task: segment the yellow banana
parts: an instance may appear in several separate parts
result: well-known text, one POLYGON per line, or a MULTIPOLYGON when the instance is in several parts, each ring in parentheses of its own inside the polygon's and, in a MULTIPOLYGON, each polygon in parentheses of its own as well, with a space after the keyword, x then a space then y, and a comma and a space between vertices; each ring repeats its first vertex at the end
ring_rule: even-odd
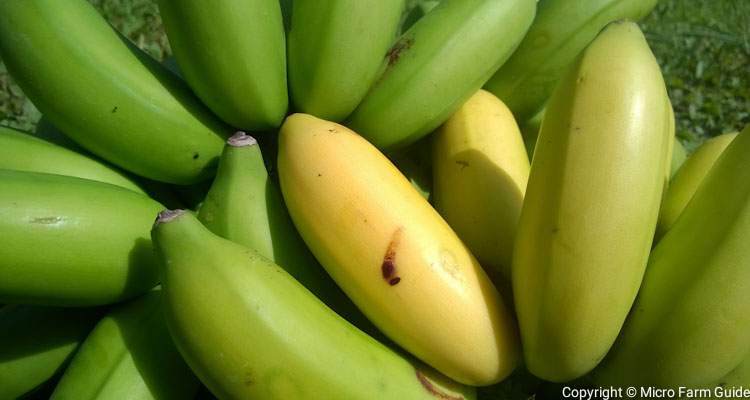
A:
POLYGON ((301 235, 322 265, 355 303, 384 333, 401 346, 451 378, 466 384, 485 385, 499 381, 510 373, 516 364, 519 352, 515 322, 499 294, 474 258, 447 224, 386 157, 362 137, 343 126, 304 114, 295 114, 287 118, 280 132, 278 167, 282 191, 291 216, 301 235))

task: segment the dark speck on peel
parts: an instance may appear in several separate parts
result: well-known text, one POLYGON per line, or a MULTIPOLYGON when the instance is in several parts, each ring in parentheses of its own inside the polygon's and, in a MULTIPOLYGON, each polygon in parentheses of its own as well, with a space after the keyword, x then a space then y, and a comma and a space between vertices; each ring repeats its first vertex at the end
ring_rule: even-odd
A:
POLYGON ((464 396, 453 396, 444 392, 440 391, 420 370, 415 370, 417 378, 422 386, 432 395, 436 398, 446 400, 464 400, 464 396))
POLYGON ((111 113, 116 113, 118 111, 118 107, 116 106, 115 105, 111 111, 111 113))
POLYGON ((386 57, 388 60, 388 66, 391 66, 397 63, 402 53, 412 47, 414 43, 414 38, 402 38, 386 53, 386 57))
POLYGON ((199 153, 194 153, 192 157, 195 161, 196 160, 199 158, 199 153))
POLYGON ((399 247, 403 227, 399 227, 394 232, 387 248, 381 267, 382 278, 388 282, 392 287, 401 281, 401 278, 397 276, 396 265, 395 261, 397 248, 399 247))

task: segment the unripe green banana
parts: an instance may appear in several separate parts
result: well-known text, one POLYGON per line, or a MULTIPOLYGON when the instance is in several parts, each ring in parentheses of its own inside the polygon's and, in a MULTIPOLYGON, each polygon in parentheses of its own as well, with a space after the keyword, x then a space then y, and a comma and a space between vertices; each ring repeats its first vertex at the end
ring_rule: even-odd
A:
POLYGON ((0 273, 0 302, 40 304, 62 306, 88 306, 113 303, 145 292, 157 284, 156 261, 149 238, 149 231, 154 216, 162 206, 145 196, 117 186, 79 178, 40 173, 0 170, 0 273))
POLYGON ((540 0, 536 18, 524 39, 516 51, 486 84, 485 88, 500 98, 511 110, 518 121, 524 121, 533 117, 543 106, 553 91, 557 82, 580 53, 609 22, 621 19, 638 20, 648 15, 659 0, 540 0))
POLYGON ((435 134, 433 142, 434 203, 436 209, 452 227, 499 287, 510 286, 510 272, 514 242, 530 168, 529 161, 520 131, 510 111, 497 97, 481 89, 443 124, 435 134))
POLYGON ((630 21, 609 24, 591 44, 563 78, 547 106, 533 160, 516 242, 512 272, 513 289, 526 363, 530 371, 543 379, 560 382, 574 379, 587 373, 599 363, 614 342, 632 304, 642 279, 653 237, 664 183, 668 146, 673 139, 668 134, 667 92, 658 64, 638 26, 630 21))
POLYGON ((50 400, 106 400, 147 400, 180 400, 193 398, 197 392, 198 381, 183 360, 175 347, 169 334, 162 310, 162 295, 160 290, 156 290, 114 309, 98 323, 77 351, 51 396, 50 400))
POLYGON ((69 309, 37 306, 7 305, 0 309, 0 399, 5 400, 17 399, 33 390, 48 380, 60 371, 95 324, 100 314, 96 309, 69 309))
POLYGON ((733 140, 713 166, 680 217, 653 250, 637 299, 616 344, 595 376, 598 384, 651 385, 661 387, 699 387, 717 381, 739 365, 750 351, 750 247, 747 242, 750 235, 750 127, 733 140))
POLYGON ((190 184, 210 177, 221 150, 226 129, 193 95, 180 79, 119 35, 87 0, 7 0, 0 2, 0 55, 15 80, 38 109, 69 137, 93 153, 127 170, 151 179, 178 184, 190 184))
POLYGON ((195 92, 214 113, 233 126, 253 130, 266 130, 278 127, 286 114, 288 103, 287 95, 286 50, 281 8, 278 0, 158 0, 159 9, 170 44, 183 76, 195 92))
POLYGON ((446 375, 462 383, 474 385, 488 385, 504 379, 516 366, 520 352, 515 322, 510 311, 482 268, 450 227, 383 154, 360 136, 343 126, 304 114, 295 114, 287 118, 279 134, 278 171, 283 195, 293 221, 312 252, 331 276, 370 320, 394 342, 446 375))
POLYGON ((709 172, 711 168, 727 147, 736 137, 738 133, 728 133, 707 140, 687 159, 682 167, 672 180, 664 198, 659 217, 656 237, 660 238, 672 227, 691 199, 705 177, 709 172))
POLYGON ((239 131, 228 140, 221 158, 215 179, 198 214, 198 219, 212 232, 222 237, 257 251, 262 256, 282 267, 304 286, 349 321, 369 331, 376 330, 339 288, 311 254, 291 221, 276 183, 270 181, 257 140, 239 131))
POLYGON ((291 25, 288 40, 290 92, 296 109, 329 120, 340 121, 350 115, 365 95, 377 76, 384 55, 395 39, 401 14, 404 7, 404 0, 326 0, 294 0, 291 25))
POLYGON ((670 175, 670 179, 674 178, 676 174, 688 158, 687 152, 685 148, 679 140, 680 139, 674 138, 674 146, 673 153, 671 158, 670 175))
POLYGON ((530 160, 533 158, 534 151, 538 138, 545 111, 543 108, 540 112, 520 126, 527 154, 530 160))
POLYGON ((453 399, 474 398, 473 390, 428 373, 357 329, 333 312, 282 269, 252 250, 214 235, 190 214, 180 211, 164 211, 159 215, 152 234, 155 245, 163 260, 163 288, 167 322, 177 347, 204 384, 220 399, 310 399, 453 399))
POLYGON ((146 194, 131 178, 119 171, 105 164, 75 152, 13 129, 0 126, 0 169, 4 169, 47 173, 70 176, 108 183, 126 188, 139 193, 146 194))
POLYGON ((443 0, 440 4, 418 21, 398 39, 388 52, 379 78, 349 119, 348 125, 379 148, 392 149, 410 144, 437 128, 470 97, 479 89, 513 52, 522 39, 534 19, 536 0, 443 0))

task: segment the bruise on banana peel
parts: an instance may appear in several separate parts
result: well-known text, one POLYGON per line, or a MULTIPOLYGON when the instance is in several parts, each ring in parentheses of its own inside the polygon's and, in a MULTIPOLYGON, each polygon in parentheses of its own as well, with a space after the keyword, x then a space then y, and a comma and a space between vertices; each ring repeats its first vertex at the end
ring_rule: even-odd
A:
POLYGON ((400 243, 401 235, 403 231, 403 227, 399 227, 394 233, 392 238, 387 248, 383 262, 381 267, 383 279, 387 281, 389 285, 394 286, 398 284, 402 279, 397 275, 395 259, 396 257, 396 252, 400 243))

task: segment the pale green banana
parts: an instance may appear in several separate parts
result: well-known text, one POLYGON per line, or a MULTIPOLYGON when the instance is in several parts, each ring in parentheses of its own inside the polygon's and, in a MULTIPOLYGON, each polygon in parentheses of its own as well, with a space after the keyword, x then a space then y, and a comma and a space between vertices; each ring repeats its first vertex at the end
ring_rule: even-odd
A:
POLYGON ((214 235, 193 216, 182 211, 164 211, 160 215, 152 232, 154 243, 163 260, 163 287, 167 322, 177 347, 204 384, 220 399, 304 399, 308 400, 323 399, 463 399, 474 397, 473 390, 428 373, 360 331, 333 312, 282 269, 252 250, 214 235))
POLYGON ((660 212, 656 237, 661 238, 675 223, 716 161, 721 155, 729 144, 737 137, 738 133, 728 133, 707 140, 688 158, 671 181, 668 189, 665 194, 660 212))
POLYGON ((240 131, 228 140, 221 158, 215 179, 198 213, 198 219, 212 232, 224 238, 255 250, 262 256, 282 267, 304 286, 349 321, 369 332, 377 331, 339 288, 311 254, 293 224, 276 183, 269 178, 260 149, 255 139, 240 131))
POLYGON ((750 247, 747 242, 750 235, 750 128, 746 128, 726 149, 713 166, 680 217, 653 250, 636 302, 616 344, 595 376, 597 383, 606 384, 650 385, 662 387, 699 387, 717 381, 738 366, 750 351, 750 247))
POLYGON ((609 22, 621 19, 637 20, 648 15, 659 0, 539 0, 537 16, 523 41, 513 55, 495 74, 484 87, 503 100, 513 113, 518 121, 524 121, 533 117, 543 106, 554 89, 557 82, 579 54, 609 22))
POLYGON ((108 183, 145 194, 138 184, 125 174, 103 163, 62 147, 13 129, 0 126, 0 169, 4 169, 47 173, 70 176, 108 183))
POLYGON ((346 118, 358 105, 376 78, 384 56, 395 39, 401 14, 404 7, 404 0, 326 0, 294 0, 290 32, 288 36, 289 80, 291 97, 297 110, 330 120, 340 121, 346 118))
POLYGON ((398 39, 388 52, 379 78, 349 119, 348 125, 379 148, 392 149, 410 144, 434 130, 478 90, 512 53, 522 39, 534 19, 536 0, 443 0, 440 4, 418 21, 398 39))
POLYGON ((667 92, 658 64, 638 26, 631 22, 617 22, 609 25, 591 44, 563 78, 547 106, 534 155, 525 199, 517 234, 512 271, 513 290, 527 368, 536 375, 550 381, 568 381, 584 375, 597 365, 613 344, 634 300, 644 272, 655 229, 664 182, 668 147, 673 138, 668 135, 667 92))
POLYGON ((0 302, 40 304, 62 306, 87 306, 111 303, 146 292, 157 283, 156 259, 152 252, 149 230, 155 216, 162 206, 144 195, 113 185, 79 178, 40 173, 0 170, 0 276, 0 302))
POLYGON ((190 184, 210 177, 223 145, 222 137, 228 133, 225 126, 202 105, 181 80, 118 34, 87 0, 5 0, 0 3, 0 55, 14 79, 38 109, 69 137, 93 153, 127 170, 151 179, 178 184, 190 184))
POLYGON ((52 400, 130 400, 180 400, 194 398, 198 388, 198 381, 183 360, 172 342, 162 311, 162 295, 160 290, 156 290, 114 309, 99 322, 80 347, 68 366, 50 398, 52 400))
POLYGON ((235 127, 252 130, 266 130, 278 127, 284 118, 288 106, 287 91, 286 52, 283 21, 279 0, 158 0, 159 9, 170 44, 182 74, 195 92, 214 113, 235 127))
POLYGON ((534 151, 538 138, 539 133, 541 129, 541 124, 544 117, 545 109, 542 109, 540 112, 520 126, 521 131, 527 153, 530 160, 533 158, 534 151))
POLYGON ((0 400, 14 400, 32 391, 55 375, 61 370, 96 323, 99 317, 100 311, 93 309, 70 309, 36 306, 8 305, 0 308, 0 400))
POLYGON ((673 179, 679 170, 689 157, 685 148, 679 140, 680 139, 675 138, 674 148, 671 160, 670 173, 670 179, 673 179))

